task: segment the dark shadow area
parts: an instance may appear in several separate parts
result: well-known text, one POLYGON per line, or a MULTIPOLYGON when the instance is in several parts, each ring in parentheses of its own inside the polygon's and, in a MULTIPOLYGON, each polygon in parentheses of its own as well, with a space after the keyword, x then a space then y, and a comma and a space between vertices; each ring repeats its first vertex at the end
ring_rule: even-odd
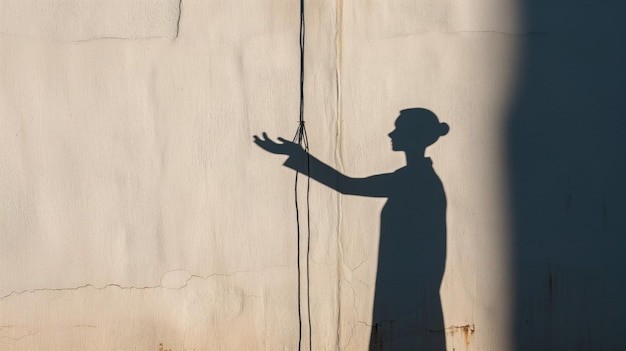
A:
POLYGON ((264 132, 263 138, 255 137, 255 143, 270 153, 289 155, 286 166, 306 175, 343 194, 372 197, 386 197, 387 201, 381 213, 379 254, 370 345, 370 350, 415 350, 446 351, 443 317, 439 293, 445 266, 446 252, 446 200, 442 183, 434 171, 430 159, 424 157, 424 149, 449 131, 447 124, 441 123, 431 111, 419 108, 402 110, 395 124, 395 129, 389 135, 392 141, 392 150, 405 152, 407 164, 394 172, 362 178, 354 178, 344 175, 305 152, 299 145, 280 138, 280 143, 273 142, 264 132))
POLYGON ((530 0, 521 2, 525 35, 518 38, 522 43, 522 63, 518 73, 519 82, 507 125, 509 176, 513 230, 513 277, 514 349, 519 351, 534 350, 625 350, 623 332, 626 328, 626 141, 623 135, 626 131, 626 3, 617 1, 558 1, 530 0))

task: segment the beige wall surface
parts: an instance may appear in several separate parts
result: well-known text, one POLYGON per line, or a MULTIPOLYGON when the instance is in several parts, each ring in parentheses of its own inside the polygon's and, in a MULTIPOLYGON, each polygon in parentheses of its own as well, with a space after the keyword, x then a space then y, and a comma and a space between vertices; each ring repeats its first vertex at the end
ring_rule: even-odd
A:
MULTIPOLYGON (((297 350, 299 341, 297 247, 294 172, 280 165, 286 158, 272 155, 253 144, 253 136, 265 133, 290 139, 298 127, 300 5, 298 1, 226 0, 94 1, 1 1, 0 6, 0 281, 0 350, 297 350)), ((510 212, 505 137, 506 118, 518 78, 519 45, 523 38, 515 2, 498 0, 464 1, 371 1, 305 1, 304 113, 311 154, 347 175, 361 177, 394 171, 404 166, 404 155, 392 151, 389 136, 400 110, 415 107, 431 109, 451 130, 427 150, 447 196, 446 270, 440 290, 445 326, 429 332, 445 335, 447 350, 513 351, 510 212)), ((313 180, 309 187, 310 258, 306 260, 306 177, 300 175, 298 193, 301 225, 302 349, 327 350, 367 350, 370 340, 378 257, 380 214, 386 199, 341 195, 313 180), (308 288, 305 283, 307 262, 310 272, 308 288)))

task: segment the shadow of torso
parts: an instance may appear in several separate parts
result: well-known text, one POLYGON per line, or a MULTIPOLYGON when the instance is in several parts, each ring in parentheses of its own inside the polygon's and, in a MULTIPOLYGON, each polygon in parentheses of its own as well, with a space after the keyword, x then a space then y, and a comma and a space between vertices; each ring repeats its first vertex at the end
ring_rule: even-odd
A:
POLYGON ((373 326, 370 343, 370 350, 445 350, 445 339, 443 318, 439 294, 439 290, 445 266, 446 246, 446 200, 442 184, 433 169, 429 159, 425 159, 422 163, 405 167, 385 176, 383 184, 387 187, 388 199, 381 213, 379 255, 373 315, 373 326))

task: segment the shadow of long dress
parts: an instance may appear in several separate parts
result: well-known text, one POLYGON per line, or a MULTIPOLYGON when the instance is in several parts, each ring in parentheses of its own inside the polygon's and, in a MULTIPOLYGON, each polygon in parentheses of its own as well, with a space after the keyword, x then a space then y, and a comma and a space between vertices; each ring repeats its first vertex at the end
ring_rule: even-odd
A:
POLYGON ((442 351, 446 349, 443 317, 440 299, 439 290, 445 267, 446 245, 446 200, 443 187, 429 160, 425 159, 424 163, 408 167, 402 168, 390 175, 388 200, 381 213, 381 218, 379 255, 372 323, 373 327, 370 340, 370 350, 417 350, 442 351))

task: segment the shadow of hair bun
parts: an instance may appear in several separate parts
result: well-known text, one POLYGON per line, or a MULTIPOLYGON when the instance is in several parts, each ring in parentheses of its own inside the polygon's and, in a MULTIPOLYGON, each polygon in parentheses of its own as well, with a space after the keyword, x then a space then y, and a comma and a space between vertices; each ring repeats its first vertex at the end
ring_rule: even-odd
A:
POLYGON ((449 127, 447 123, 443 122, 439 124, 440 132, 440 136, 442 136, 446 135, 449 131, 449 127))

